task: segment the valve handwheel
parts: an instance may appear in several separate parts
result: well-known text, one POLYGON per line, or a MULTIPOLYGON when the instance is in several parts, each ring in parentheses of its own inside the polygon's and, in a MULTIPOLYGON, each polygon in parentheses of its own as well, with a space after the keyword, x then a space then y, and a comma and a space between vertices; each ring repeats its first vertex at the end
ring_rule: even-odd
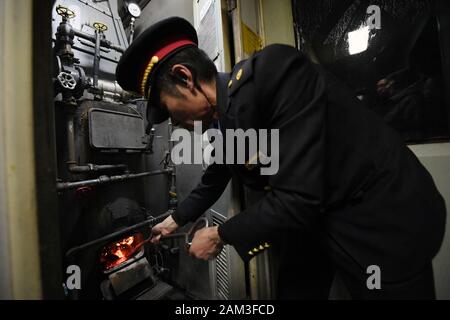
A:
POLYGON ((107 31, 108 29, 107 25, 104 24, 100 22, 95 22, 93 25, 93 27, 97 30, 101 32, 107 31))
POLYGON ((56 10, 57 14, 68 19, 74 18, 75 16, 75 12, 69 9, 68 8, 61 5, 58 5, 56 8, 56 10))
POLYGON ((66 72, 61 72, 57 77, 58 80, 62 87, 66 89, 72 90, 76 88, 77 83, 75 79, 70 73, 66 72))

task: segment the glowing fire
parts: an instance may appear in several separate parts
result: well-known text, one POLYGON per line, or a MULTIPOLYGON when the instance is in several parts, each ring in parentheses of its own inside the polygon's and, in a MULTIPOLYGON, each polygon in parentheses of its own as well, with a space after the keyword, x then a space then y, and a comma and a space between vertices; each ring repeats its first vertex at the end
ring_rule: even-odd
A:
POLYGON ((113 268, 121 264, 129 259, 135 255, 143 244, 143 237, 141 233, 136 234, 125 238, 119 241, 109 244, 103 248, 100 254, 100 262, 102 263, 104 270, 108 270, 113 268))

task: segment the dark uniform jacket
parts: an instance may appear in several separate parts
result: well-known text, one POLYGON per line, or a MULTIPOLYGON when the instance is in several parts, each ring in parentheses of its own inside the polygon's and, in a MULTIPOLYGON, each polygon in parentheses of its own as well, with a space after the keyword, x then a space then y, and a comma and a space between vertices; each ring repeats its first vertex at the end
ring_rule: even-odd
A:
POLYGON ((231 74, 219 74, 217 81, 218 103, 221 130, 258 128, 279 129, 279 172, 271 176, 258 175, 259 168, 248 168, 244 165, 228 165, 212 164, 206 170, 199 185, 180 205, 173 218, 181 225, 194 220, 211 206, 220 196, 233 174, 252 189, 266 189, 264 197, 229 220, 219 227, 219 234, 226 243, 233 245, 242 258, 247 261, 267 248, 285 232, 315 232, 320 235, 336 263, 349 271, 365 273, 367 267, 376 264, 382 271, 384 280, 396 280, 418 272, 436 255, 442 241, 445 225, 445 204, 430 175, 397 134, 357 99, 353 93, 295 49, 284 45, 271 45, 235 66, 231 74))

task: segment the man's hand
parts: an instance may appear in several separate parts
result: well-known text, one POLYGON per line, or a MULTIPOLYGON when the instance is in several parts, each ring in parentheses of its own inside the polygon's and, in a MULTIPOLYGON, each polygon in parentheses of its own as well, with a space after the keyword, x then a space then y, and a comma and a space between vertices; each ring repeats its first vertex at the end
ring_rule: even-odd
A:
POLYGON ((205 228, 198 230, 195 234, 190 247, 189 252, 190 255, 196 258, 204 260, 209 260, 215 258, 219 254, 222 249, 224 244, 220 238, 218 232, 218 226, 213 227, 205 228))
POLYGON ((152 234, 151 243, 159 243, 161 236, 164 236, 170 234, 178 228, 177 224, 172 217, 173 216, 169 216, 163 221, 152 228, 152 234))

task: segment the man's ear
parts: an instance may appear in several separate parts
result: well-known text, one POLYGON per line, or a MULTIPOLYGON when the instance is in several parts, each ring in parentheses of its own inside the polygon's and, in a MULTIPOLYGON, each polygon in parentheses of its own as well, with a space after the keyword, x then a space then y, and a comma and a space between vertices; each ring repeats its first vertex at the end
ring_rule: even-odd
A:
POLYGON ((181 64, 177 64, 172 67, 172 68, 171 72, 172 76, 175 80, 177 82, 184 87, 185 87, 190 90, 194 90, 195 85, 194 84, 194 79, 191 70, 185 66, 181 64))

